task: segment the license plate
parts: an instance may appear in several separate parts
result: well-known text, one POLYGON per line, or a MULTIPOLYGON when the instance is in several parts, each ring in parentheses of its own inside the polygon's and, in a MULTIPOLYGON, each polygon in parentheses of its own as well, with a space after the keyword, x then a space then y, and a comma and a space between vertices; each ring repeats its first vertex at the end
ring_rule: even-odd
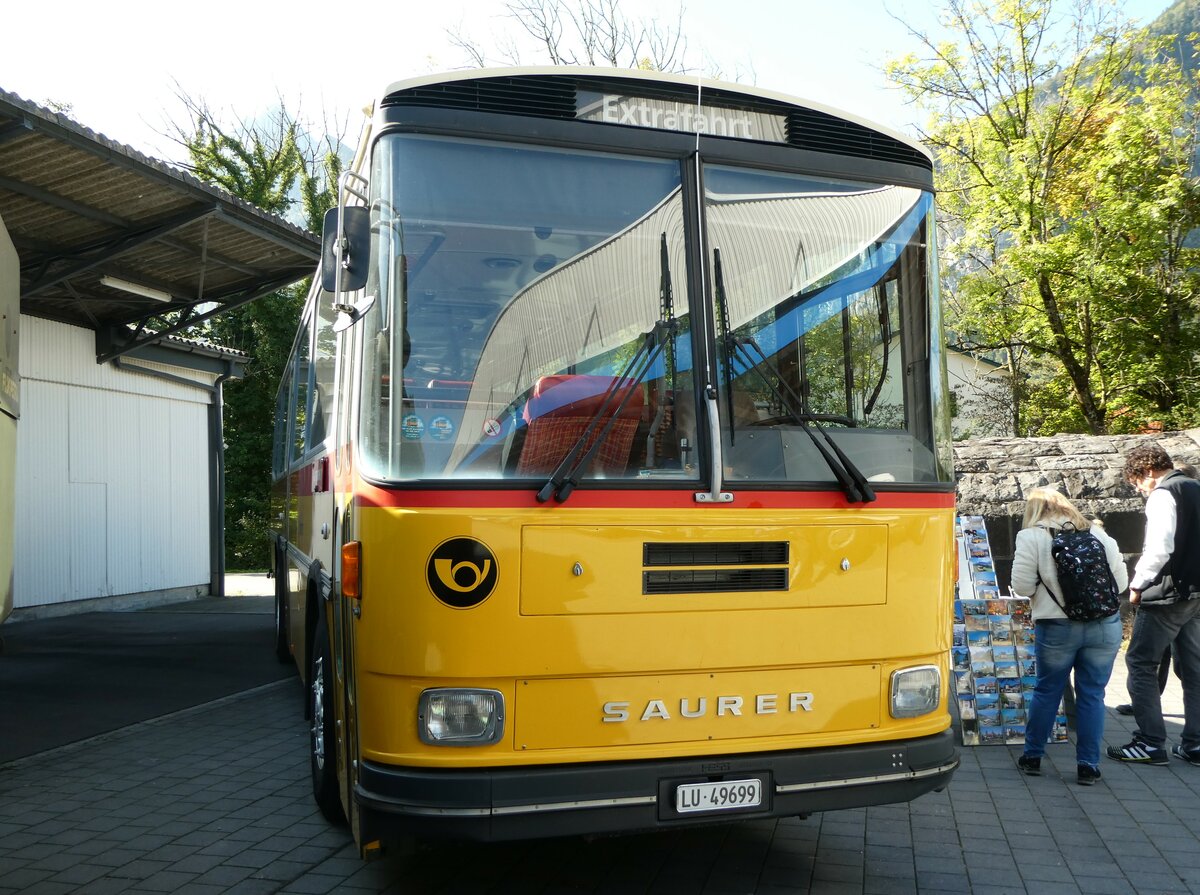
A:
POLYGON ((762 805, 762 781, 758 779, 745 779, 706 783, 681 784, 676 788, 675 808, 678 813, 709 812, 750 808, 762 805))

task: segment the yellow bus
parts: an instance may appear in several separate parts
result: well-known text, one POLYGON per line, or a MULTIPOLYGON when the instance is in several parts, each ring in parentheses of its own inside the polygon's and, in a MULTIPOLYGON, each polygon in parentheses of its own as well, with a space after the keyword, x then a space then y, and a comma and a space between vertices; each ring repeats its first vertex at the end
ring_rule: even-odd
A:
POLYGON ((660 73, 558 68, 469 71, 405 81, 386 90, 325 228, 323 257, 278 396, 275 444, 277 651, 307 683, 313 794, 327 818, 348 820, 364 854, 411 836, 491 840, 662 828, 906 801, 946 785, 958 763, 947 704, 954 533, 954 497, 929 154, 906 138, 842 113, 760 89, 660 73))

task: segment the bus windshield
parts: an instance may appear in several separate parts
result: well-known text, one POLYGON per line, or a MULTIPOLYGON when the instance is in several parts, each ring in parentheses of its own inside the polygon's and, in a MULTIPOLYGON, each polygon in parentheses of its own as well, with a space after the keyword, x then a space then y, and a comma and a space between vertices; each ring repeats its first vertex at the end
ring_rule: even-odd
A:
POLYGON ((950 470, 935 436, 944 407, 940 382, 926 374, 940 335, 931 305, 926 229, 931 227, 932 196, 918 189, 710 166, 705 171, 707 247, 717 333, 718 388, 726 481, 832 481, 839 478, 838 463, 823 459, 825 443, 842 450, 843 464, 873 483, 946 481, 950 470))
POLYGON ((686 208, 680 160, 403 134, 384 134, 373 151, 371 201, 374 262, 367 288, 374 300, 365 322, 360 440, 365 475, 387 481, 419 479, 603 480, 694 483, 704 475, 697 443, 699 385, 717 376, 723 478, 753 487, 806 482, 824 489, 849 477, 881 483, 945 483, 950 473, 937 437, 942 382, 929 379, 937 316, 928 280, 932 197, 921 189, 704 165, 704 209, 686 208), (707 278, 714 346, 705 347, 690 323, 689 269, 707 278), (686 215, 703 215, 704 248, 688 246, 686 215), (698 376, 693 357, 714 357, 713 374, 698 376))
POLYGON ((379 294, 366 322, 361 437, 366 472, 380 478, 546 478, 577 444, 582 478, 696 477, 694 411, 679 162, 524 146, 388 134, 375 146, 372 213, 376 262, 368 289, 379 294))

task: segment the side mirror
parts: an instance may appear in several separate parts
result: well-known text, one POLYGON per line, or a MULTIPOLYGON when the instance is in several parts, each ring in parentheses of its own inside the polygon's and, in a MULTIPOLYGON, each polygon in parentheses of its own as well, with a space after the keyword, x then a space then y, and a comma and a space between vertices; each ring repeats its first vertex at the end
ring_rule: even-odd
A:
POLYGON ((323 224, 321 265, 323 289, 336 295, 361 290, 367 283, 370 248, 370 214, 368 208, 361 206, 346 206, 329 209, 326 213, 323 224), (339 218, 342 229, 339 234, 339 218))

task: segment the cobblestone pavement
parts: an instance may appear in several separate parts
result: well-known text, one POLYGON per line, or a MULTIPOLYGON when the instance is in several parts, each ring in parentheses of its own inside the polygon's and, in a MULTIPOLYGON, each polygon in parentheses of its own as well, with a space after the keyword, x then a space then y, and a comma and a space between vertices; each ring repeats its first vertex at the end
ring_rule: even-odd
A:
MULTIPOLYGON (((361 862, 347 832, 327 825, 311 800, 300 684, 291 678, 78 743, 0 765, 0 893, 273 893, 890 893, 1200 893, 1200 769, 1173 759, 1169 767, 1130 767, 1106 760, 1100 785, 1077 787, 1071 746, 1051 746, 1042 778, 1024 778, 1013 766, 1018 747, 981 747, 962 750, 963 763, 948 790, 911 803, 776 821, 738 823, 706 830, 512 844, 446 846, 366 864, 361 862)), ((1110 712, 1108 742, 1124 742, 1131 722, 1110 712)), ((1108 704, 1126 701, 1121 659, 1108 704)), ((1167 711, 1179 709, 1178 681, 1171 679, 1167 711)), ((1168 725, 1177 734, 1180 717, 1168 725)))

